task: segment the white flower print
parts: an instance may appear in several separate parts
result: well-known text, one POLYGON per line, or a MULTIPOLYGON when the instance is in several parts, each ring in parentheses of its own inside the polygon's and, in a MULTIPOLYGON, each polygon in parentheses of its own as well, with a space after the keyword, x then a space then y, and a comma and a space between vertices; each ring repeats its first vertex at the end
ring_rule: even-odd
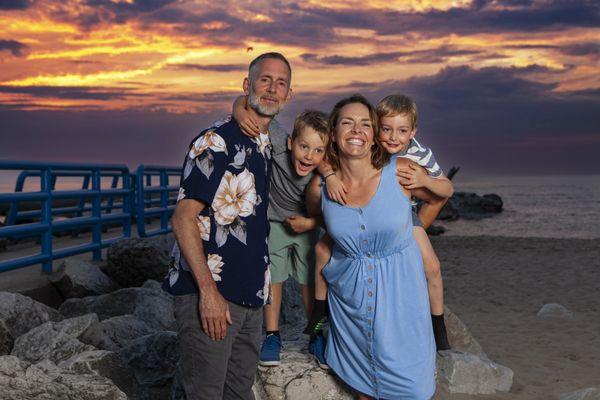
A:
POLYGON ((181 256, 179 247, 176 242, 171 253, 171 259, 170 259, 168 275, 170 288, 177 282, 179 276, 179 263, 181 256))
POLYGON ((270 295, 271 281, 270 264, 265 271, 264 276, 264 284, 263 289, 259 290, 256 295, 258 297, 263 300, 264 304, 270 303, 270 295))
POLYGON ((207 261, 208 266, 211 272, 213 280, 216 281, 221 281, 221 276, 219 275, 222 271, 221 267, 225 264, 222 261, 222 257, 217 254, 208 254, 207 261))
POLYGON ((201 238, 204 241, 209 241, 210 237, 210 217, 206 216, 198 215, 197 217, 197 221, 196 221, 200 232, 201 238))
POLYGON ((230 225, 238 216, 243 217, 251 215, 257 202, 257 195, 254 180, 254 175, 245 168, 239 175, 233 175, 230 171, 226 171, 219 185, 211 206, 215 213, 214 217, 217 223, 221 225, 230 225))
POLYGON ((260 153, 266 158, 270 159, 271 155, 271 143, 270 139, 268 135, 261 132, 259 136, 252 139, 257 145, 257 149, 259 153, 260 153))
POLYGON ((177 201, 181 201, 180 200, 186 197, 184 188, 180 186, 177 198, 177 201))
POLYGON ((209 148, 215 152, 223 152, 227 155, 227 149, 225 141, 222 137, 212 130, 207 132, 201 136, 195 141, 190 150, 188 155, 191 160, 195 159, 200 155, 208 148, 209 148))

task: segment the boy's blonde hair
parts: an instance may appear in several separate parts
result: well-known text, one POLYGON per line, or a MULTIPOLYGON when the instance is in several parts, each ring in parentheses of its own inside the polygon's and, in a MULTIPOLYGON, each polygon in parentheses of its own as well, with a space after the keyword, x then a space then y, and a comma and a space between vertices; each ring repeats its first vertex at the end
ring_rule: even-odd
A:
POLYGON ((304 110, 295 120, 291 138, 293 142, 307 126, 316 131, 325 145, 327 145, 329 137, 328 116, 323 112, 315 110, 304 110))
POLYGON ((386 117, 390 117, 398 115, 409 115, 413 129, 417 127, 418 112, 416 103, 408 96, 401 94, 395 94, 384 97, 376 106, 376 110, 378 118, 386 117))

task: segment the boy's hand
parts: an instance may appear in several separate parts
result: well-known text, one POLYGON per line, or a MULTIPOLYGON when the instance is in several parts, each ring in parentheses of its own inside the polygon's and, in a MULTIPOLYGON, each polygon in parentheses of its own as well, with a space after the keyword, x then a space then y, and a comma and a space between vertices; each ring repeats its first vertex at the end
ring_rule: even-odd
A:
POLYGON ((326 187, 327 193, 329 198, 343 205, 346 205, 346 198, 347 190, 341 179, 334 175, 332 175, 324 180, 326 187))
POLYGON ((233 105, 233 111, 232 109, 233 116, 238 123, 242 131, 246 136, 253 137, 258 137, 260 133, 258 125, 253 117, 247 112, 246 105, 246 96, 239 96, 235 101, 233 105))
POLYGON ((290 228, 294 232, 298 234, 306 232, 315 228, 314 220, 311 218, 307 218, 300 215, 294 215, 287 218, 283 223, 290 228))
POLYGON ((406 188, 410 190, 415 189, 426 187, 427 181, 430 178, 424 168, 414 164, 409 164, 408 167, 399 167, 396 171, 396 175, 398 176, 400 184, 406 188))

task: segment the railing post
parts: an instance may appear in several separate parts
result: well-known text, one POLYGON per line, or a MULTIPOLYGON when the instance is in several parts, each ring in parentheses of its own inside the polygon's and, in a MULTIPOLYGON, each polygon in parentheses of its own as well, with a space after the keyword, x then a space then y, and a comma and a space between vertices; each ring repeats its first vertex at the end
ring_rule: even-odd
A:
POLYGON ((169 219, 167 214, 168 200, 169 195, 168 190, 169 180, 166 169, 162 169, 160 172, 160 184, 161 188, 160 195, 160 206, 164 211, 160 214, 161 226, 161 230, 166 230, 168 225, 168 221, 169 219))
POLYGON ((92 191, 97 192, 92 198, 92 217, 97 218, 97 222, 93 225, 92 230, 92 242, 97 245, 97 249, 93 250, 93 260, 101 260, 101 251, 102 247, 101 238, 102 231, 101 210, 101 190, 100 171, 98 168, 94 168, 92 174, 92 191))
POLYGON ((135 209, 138 235, 141 237, 146 237, 145 226, 145 215, 144 211, 145 207, 144 190, 144 166, 140 165, 137 170, 136 175, 136 185, 137 193, 136 191, 137 203, 135 209))
POLYGON ((124 237, 131 237, 131 228, 133 213, 131 198, 132 199, 131 176, 129 170, 125 170, 127 171, 123 171, 122 179, 123 185, 123 189, 128 191, 123 196, 122 202, 123 206, 123 212, 129 214, 129 218, 126 219, 123 225, 123 233, 124 237))
POLYGON ((46 192, 47 196, 45 200, 42 202, 41 209, 41 223, 46 225, 46 228, 41 235, 41 240, 42 254, 48 257, 42 264, 42 268, 43 272, 50 273, 52 272, 52 262, 53 258, 52 241, 52 171, 49 166, 41 171, 40 180, 40 187, 42 192, 46 192))

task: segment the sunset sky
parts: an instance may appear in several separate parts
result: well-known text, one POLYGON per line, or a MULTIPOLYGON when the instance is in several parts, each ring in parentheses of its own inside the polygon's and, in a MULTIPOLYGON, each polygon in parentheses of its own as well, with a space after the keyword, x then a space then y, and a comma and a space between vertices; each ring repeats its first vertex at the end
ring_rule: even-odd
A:
POLYGON ((467 174, 600 173, 600 3, 596 1, 509 0, 399 1, 211 1, 189 0, 0 0, 0 159, 12 159, 125 163, 134 168, 141 163, 179 166, 189 141, 210 122, 227 113, 235 96, 239 94, 249 61, 264 51, 280 51, 288 57, 292 65, 294 98, 279 118, 290 129, 295 114, 307 107, 329 111, 336 100, 350 93, 362 93, 375 103, 386 94, 402 92, 412 96, 420 107, 419 140, 431 147, 444 168, 459 164, 467 174))

